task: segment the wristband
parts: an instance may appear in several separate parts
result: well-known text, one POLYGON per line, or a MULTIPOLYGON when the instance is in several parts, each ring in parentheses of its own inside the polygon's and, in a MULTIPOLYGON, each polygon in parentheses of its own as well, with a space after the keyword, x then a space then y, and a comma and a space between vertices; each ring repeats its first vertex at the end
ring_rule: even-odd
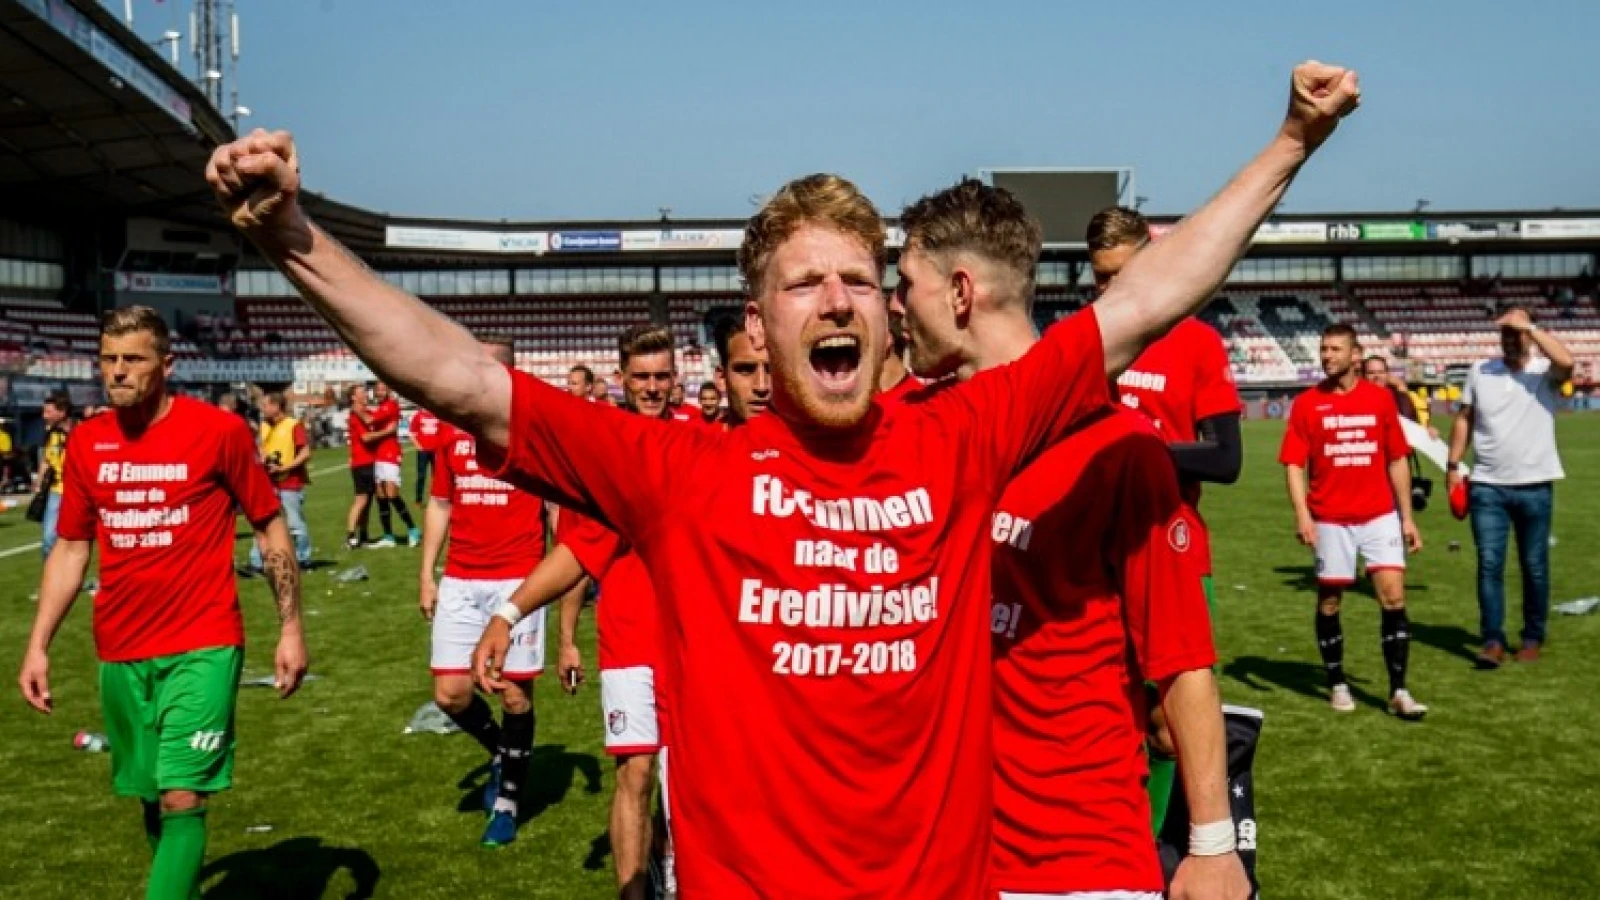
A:
POLYGON ((1219 856, 1234 852, 1237 846, 1237 837, 1234 823, 1231 818, 1202 825, 1190 824, 1189 856, 1219 856))
POLYGON ((523 614, 517 606, 512 602, 508 600, 499 605, 492 615, 503 619, 512 627, 516 626, 523 617, 523 614))

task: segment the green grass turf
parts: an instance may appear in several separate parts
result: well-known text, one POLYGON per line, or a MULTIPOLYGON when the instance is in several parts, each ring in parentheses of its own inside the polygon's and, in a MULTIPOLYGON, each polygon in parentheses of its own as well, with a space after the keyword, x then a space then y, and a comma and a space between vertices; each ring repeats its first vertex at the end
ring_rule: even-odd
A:
MULTIPOLYGON (((1256 765, 1261 863, 1267 896, 1275 898, 1593 897, 1600 874, 1600 761, 1592 737, 1600 732, 1600 617, 1553 617, 1549 652, 1540 664, 1483 674, 1470 668, 1477 622, 1471 537, 1439 502, 1419 517, 1427 545, 1408 575, 1413 626, 1412 687, 1433 710, 1425 724, 1398 723, 1379 709, 1385 686, 1375 602, 1356 592, 1346 604, 1347 666, 1361 707, 1351 716, 1328 711, 1313 636, 1309 556, 1296 542, 1275 456, 1280 424, 1248 423, 1246 475, 1237 487, 1211 490, 1204 504, 1215 531, 1219 634, 1225 699, 1265 709, 1267 725, 1256 765)), ((540 681, 530 820, 515 845, 492 853, 478 848, 482 752, 466 736, 400 735, 408 716, 429 697, 428 630, 415 609, 416 550, 338 550, 349 492, 346 472, 319 477, 307 504, 319 557, 335 565, 306 574, 307 628, 316 680, 287 702, 260 688, 240 694, 237 784, 210 813, 207 897, 368 897, 420 898, 508 895, 564 899, 608 896, 612 880, 604 831, 612 772, 602 751, 597 693, 592 681, 575 700, 560 694, 551 678, 540 681), (372 581, 339 586, 331 575, 354 561, 367 565, 372 581)), ((73 732, 101 728, 85 597, 59 635, 52 657, 57 713, 47 718, 28 710, 16 694, 0 707, 0 845, 10 850, 0 872, 0 894, 10 897, 141 897, 148 858, 135 805, 108 792, 108 757, 72 750, 73 732)), ((1558 488, 1553 559, 1555 601, 1600 593, 1600 546, 1591 529, 1600 513, 1600 416, 1562 419, 1558 430, 1570 478, 1558 488)), ((40 563, 32 553, 0 559, 0 665, 14 678, 31 619, 40 563)), ((248 628, 247 676, 269 673, 275 631, 267 587, 255 579, 242 588, 248 628)), ((37 528, 12 509, 0 517, 0 550, 37 540, 37 528)), ((593 664, 591 618, 585 617, 586 663, 593 664)), ((1520 597, 1513 587, 1509 631, 1515 634, 1520 597)), ((314 465, 337 465, 343 457, 325 452, 314 465)))

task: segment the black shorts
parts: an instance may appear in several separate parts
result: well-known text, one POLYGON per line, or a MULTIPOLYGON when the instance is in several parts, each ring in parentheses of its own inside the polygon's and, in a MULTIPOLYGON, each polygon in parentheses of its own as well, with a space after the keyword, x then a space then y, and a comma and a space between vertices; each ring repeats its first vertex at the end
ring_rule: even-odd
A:
POLYGON ((376 490, 376 485, 373 464, 358 466, 352 466, 351 471, 355 494, 373 494, 376 490))

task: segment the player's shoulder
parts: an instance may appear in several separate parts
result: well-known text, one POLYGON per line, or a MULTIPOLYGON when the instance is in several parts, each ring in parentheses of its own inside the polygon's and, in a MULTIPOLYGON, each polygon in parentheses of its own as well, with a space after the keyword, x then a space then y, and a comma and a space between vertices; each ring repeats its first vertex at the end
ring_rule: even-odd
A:
POLYGON ((1221 344, 1223 340, 1221 333, 1214 327, 1197 316, 1190 316, 1180 321, 1171 334, 1180 336, 1187 340, 1221 344))

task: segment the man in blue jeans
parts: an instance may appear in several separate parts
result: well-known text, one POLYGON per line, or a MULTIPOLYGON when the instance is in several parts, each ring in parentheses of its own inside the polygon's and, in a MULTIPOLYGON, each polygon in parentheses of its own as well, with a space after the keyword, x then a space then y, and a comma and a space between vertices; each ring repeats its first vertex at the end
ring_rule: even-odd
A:
POLYGON ((57 526, 62 498, 68 435, 71 428, 71 402, 66 392, 56 391, 47 397, 41 409, 41 416, 46 430, 41 453, 41 462, 33 489, 48 491, 44 516, 42 520, 41 555, 47 560, 57 540, 57 526))
MULTIPOLYGON (((311 561, 311 540, 303 511, 304 491, 310 480, 308 468, 311 451, 304 426, 297 420, 287 415, 287 401, 282 392, 269 392, 264 395, 261 403, 262 415, 258 438, 261 456, 279 498, 288 530, 292 538, 298 563, 303 568, 311 561)), ((259 547, 251 546, 251 572, 261 573, 262 565, 259 547)))
POLYGON ((1553 505, 1553 482, 1565 477, 1555 443, 1554 416, 1561 386, 1573 373, 1573 355, 1561 341, 1535 324, 1527 308, 1510 303, 1498 321, 1504 357, 1473 364, 1463 391, 1462 406, 1452 430, 1447 481, 1452 488, 1462 479, 1461 464, 1470 443, 1475 449, 1475 464, 1469 475, 1470 521, 1478 554, 1478 594, 1483 645, 1475 661, 1480 668, 1497 669, 1506 659, 1504 570, 1509 536, 1514 530, 1523 582, 1523 625, 1518 662, 1537 662, 1545 636, 1550 594, 1548 557, 1553 505), (1530 351, 1537 345, 1543 355, 1535 358, 1530 351))

